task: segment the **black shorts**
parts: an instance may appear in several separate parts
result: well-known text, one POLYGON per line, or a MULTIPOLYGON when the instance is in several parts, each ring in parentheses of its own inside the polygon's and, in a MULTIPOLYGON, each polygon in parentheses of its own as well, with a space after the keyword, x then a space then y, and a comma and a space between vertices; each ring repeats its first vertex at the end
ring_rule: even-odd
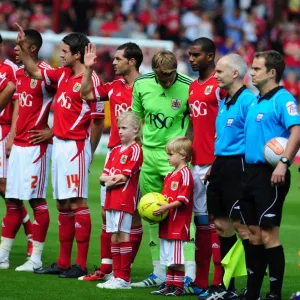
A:
POLYGON ((212 166, 211 173, 208 179, 209 182, 207 190, 207 201, 208 213, 215 218, 229 217, 235 220, 240 219, 239 199, 241 188, 241 180, 243 172, 244 166, 244 156, 217 156, 212 166))
POLYGON ((268 228, 275 226, 280 226, 282 215, 283 204, 290 187, 290 171, 287 170, 284 183, 279 185, 271 186, 271 177, 274 170, 272 167, 266 164, 245 164, 245 170, 242 181, 242 191, 240 199, 240 204, 242 219, 245 224, 250 225, 257 225, 268 228))

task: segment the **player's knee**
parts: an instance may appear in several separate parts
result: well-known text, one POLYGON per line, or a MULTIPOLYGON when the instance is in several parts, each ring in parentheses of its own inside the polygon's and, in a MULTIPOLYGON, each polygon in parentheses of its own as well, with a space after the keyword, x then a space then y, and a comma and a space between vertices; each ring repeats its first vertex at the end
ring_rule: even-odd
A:
POLYGON ((263 244, 268 248, 277 246, 280 244, 279 235, 279 229, 274 226, 272 227, 267 227, 262 229, 261 235, 263 244))
POLYGON ((249 239, 250 233, 248 227, 245 225, 241 224, 239 220, 235 220, 233 223, 234 228, 236 232, 237 232, 239 236, 242 240, 247 239, 249 239))
POLYGON ((42 198, 35 198, 37 199, 33 199, 29 200, 29 203, 31 207, 38 205, 38 204, 46 202, 46 199, 42 198))
POLYGON ((132 222, 132 226, 140 226, 142 223, 141 218, 138 212, 138 210, 135 210, 134 214, 133 215, 132 222))
POLYGON ((17 207, 21 207, 23 205, 23 201, 21 200, 10 198, 6 199, 5 198, 5 203, 8 204, 13 204, 19 206, 17 207))
POLYGON ((249 226, 249 231, 250 233, 249 237, 250 243, 255 245, 259 245, 263 243, 262 239, 262 235, 261 230, 259 226, 249 226))
POLYGON ((102 206, 101 214, 102 218, 102 222, 105 223, 106 223, 106 213, 103 207, 102 206))
POLYGON ((74 210, 81 207, 85 207, 87 206, 87 202, 85 198, 72 198, 74 199, 70 199, 70 204, 71 210, 74 210))
POLYGON ((56 202, 56 206, 59 211, 62 209, 71 209, 70 202, 69 200, 57 200, 56 202))

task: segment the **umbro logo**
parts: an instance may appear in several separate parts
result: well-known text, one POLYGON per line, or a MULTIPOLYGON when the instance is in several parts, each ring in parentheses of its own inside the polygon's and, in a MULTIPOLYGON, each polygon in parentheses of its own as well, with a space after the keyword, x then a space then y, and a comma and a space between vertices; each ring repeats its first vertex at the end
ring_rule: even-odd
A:
POLYGON ((152 241, 149 243, 150 248, 151 247, 157 246, 156 245, 156 243, 152 241))
POLYGON ((193 95, 193 89, 190 93, 190 95, 193 95))
POLYGON ((5 226, 4 222, 2 220, 2 228, 6 227, 5 226))
POLYGON ((121 92, 120 91, 117 95, 116 93, 116 96, 121 96, 121 92))
POLYGON ((166 95, 164 91, 160 96, 161 97, 166 97, 166 95))
POLYGON ((77 221, 75 224, 75 228, 81 228, 82 227, 77 221))
POLYGON ((277 278, 274 277, 270 277, 269 281, 270 280, 272 282, 277 281, 277 278))
POLYGON ((276 214, 270 214, 272 213, 264 215, 264 217, 271 218, 276 216, 276 214))
POLYGON ((235 206, 234 209, 240 209, 240 206, 235 206))
POLYGON ((33 225, 39 225, 39 223, 35 220, 34 219, 33 225))
POLYGON ((250 274, 254 274, 254 272, 249 268, 247 268, 247 273, 250 274))
POLYGON ((216 243, 213 243, 212 247, 213 249, 217 249, 221 247, 216 243))

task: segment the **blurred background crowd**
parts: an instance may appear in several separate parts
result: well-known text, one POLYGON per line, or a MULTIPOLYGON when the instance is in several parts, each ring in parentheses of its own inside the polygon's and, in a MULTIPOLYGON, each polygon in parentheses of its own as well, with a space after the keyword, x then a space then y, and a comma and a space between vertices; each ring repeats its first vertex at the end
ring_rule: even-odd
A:
MULTIPOLYGON (((250 67, 255 51, 273 49, 279 51, 285 56, 286 66, 285 78, 283 83, 300 102, 300 0, 112 0, 21 0, 17 1, 3 0, 0 4, 0 30, 17 31, 13 23, 18 22, 24 28, 33 28, 45 33, 66 33, 77 31, 96 36, 126 38, 133 40, 140 39, 171 40, 175 43, 174 52, 178 60, 178 70, 195 78, 197 74, 193 73, 189 66, 188 59, 188 50, 190 42, 196 38, 204 36, 214 40, 217 46, 217 57, 233 51, 243 56, 250 67)), ((112 81, 114 74, 111 62, 115 47, 104 46, 98 47, 99 57, 97 71, 105 81, 112 81)), ((55 66, 59 66, 59 45, 47 42, 41 50, 41 57, 55 66)), ((141 67, 141 73, 151 72, 151 59, 154 49, 144 48, 144 61, 141 67)), ((13 43, 5 43, 5 55, 14 61, 13 43)))

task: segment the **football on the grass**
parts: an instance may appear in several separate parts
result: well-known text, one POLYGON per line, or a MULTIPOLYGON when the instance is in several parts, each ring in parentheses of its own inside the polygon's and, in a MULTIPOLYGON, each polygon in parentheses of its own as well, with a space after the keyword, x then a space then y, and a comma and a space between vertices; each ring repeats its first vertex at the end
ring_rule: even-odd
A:
POLYGON ((267 142, 264 148, 264 155, 265 159, 269 164, 275 168, 283 155, 284 152, 288 141, 288 139, 281 137, 276 137, 274 138, 273 138, 267 142))
POLYGON ((160 207, 157 203, 168 204, 167 200, 162 194, 154 192, 152 192, 143 196, 140 200, 138 206, 138 211, 141 217, 146 221, 150 223, 158 223, 166 218, 168 214, 168 211, 163 214, 158 216, 154 216, 152 213, 160 207))

